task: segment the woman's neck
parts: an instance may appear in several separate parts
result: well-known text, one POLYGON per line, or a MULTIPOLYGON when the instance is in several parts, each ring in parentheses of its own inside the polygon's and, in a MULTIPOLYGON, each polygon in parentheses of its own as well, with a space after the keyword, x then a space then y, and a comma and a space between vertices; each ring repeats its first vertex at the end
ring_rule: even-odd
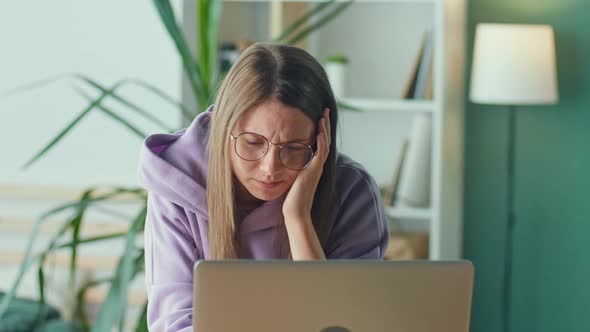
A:
POLYGON ((266 202, 255 197, 241 184, 239 180, 234 177, 234 188, 236 188, 234 197, 238 214, 240 220, 242 219, 251 212, 265 203, 266 202))

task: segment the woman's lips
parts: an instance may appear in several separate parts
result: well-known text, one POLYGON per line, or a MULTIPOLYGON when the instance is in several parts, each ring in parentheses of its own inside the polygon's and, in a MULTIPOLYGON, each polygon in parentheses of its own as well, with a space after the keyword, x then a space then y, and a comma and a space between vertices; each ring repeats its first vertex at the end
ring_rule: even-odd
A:
POLYGON ((264 188, 268 189, 272 189, 278 187, 283 181, 268 182, 264 181, 256 180, 257 183, 264 188))

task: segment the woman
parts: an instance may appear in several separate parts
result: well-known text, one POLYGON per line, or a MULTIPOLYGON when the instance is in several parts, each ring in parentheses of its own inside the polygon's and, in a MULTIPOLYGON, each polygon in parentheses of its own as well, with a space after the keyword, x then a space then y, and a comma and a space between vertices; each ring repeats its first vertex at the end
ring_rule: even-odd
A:
POLYGON ((163 134, 149 136, 141 153, 140 181, 149 192, 145 237, 146 279, 149 299, 148 322, 151 331, 168 331, 191 330, 192 300, 192 266, 198 259, 283 259, 382 258, 388 241, 388 228, 376 183, 359 164, 335 151, 337 112, 336 103, 324 71, 319 63, 305 51, 294 47, 256 43, 244 52, 225 78, 213 106, 198 116, 188 128, 173 135, 163 134))

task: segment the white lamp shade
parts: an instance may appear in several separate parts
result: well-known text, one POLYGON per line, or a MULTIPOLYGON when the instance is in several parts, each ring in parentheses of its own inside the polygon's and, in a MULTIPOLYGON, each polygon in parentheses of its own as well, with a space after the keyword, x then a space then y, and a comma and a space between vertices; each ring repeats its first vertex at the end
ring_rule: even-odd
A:
POLYGON ((476 103, 487 104, 516 105, 553 104, 558 102, 554 34, 552 27, 547 25, 484 24, 477 24, 471 78, 470 100, 476 103))

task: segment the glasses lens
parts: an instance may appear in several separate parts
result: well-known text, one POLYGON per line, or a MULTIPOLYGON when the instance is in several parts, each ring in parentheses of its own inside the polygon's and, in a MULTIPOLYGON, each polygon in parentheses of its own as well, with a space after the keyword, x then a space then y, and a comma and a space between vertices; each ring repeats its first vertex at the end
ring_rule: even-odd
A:
POLYGON ((250 133, 243 133, 237 137, 235 149, 238 156, 246 160, 252 161, 260 159, 266 152, 268 148, 268 144, 265 138, 259 135, 254 134, 250 133))
POLYGON ((281 148, 280 155, 280 159, 283 164, 287 167, 291 169, 298 170, 305 168, 308 164, 313 156, 313 151, 310 147, 305 144, 301 143, 288 143, 281 148))

